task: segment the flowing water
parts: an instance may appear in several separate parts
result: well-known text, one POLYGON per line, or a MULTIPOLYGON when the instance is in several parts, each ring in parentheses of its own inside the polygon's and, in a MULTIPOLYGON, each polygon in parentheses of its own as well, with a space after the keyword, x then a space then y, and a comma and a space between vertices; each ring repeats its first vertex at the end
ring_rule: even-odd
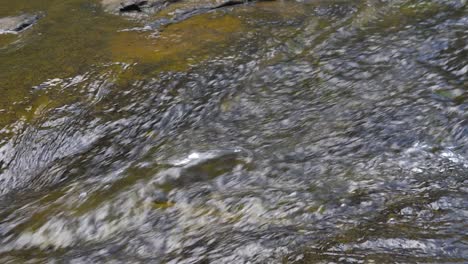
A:
POLYGON ((166 23, 160 22, 196 5, 197 1, 178 1, 153 14, 111 14, 104 11, 99 1, 71 0, 0 0, 0 18, 28 13, 42 16, 36 24, 17 34, 0 34, 0 263, 8 263, 302 263, 468 263, 468 8, 465 0, 397 0, 277 1, 257 2, 212 9, 166 23))

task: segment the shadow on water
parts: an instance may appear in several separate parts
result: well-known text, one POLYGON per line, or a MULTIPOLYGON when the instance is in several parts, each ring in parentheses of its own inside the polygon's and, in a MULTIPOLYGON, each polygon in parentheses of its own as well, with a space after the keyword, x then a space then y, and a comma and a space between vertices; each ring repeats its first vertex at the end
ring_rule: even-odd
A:
POLYGON ((180 1, 155 14, 129 16, 104 13, 99 1, 14 1, 0 11, 0 17, 42 12, 44 16, 30 28, 16 35, 0 35, 0 139, 0 259, 3 263, 60 261, 79 263, 99 262, 210 263, 385 263, 441 262, 462 263, 467 261, 468 172, 467 73, 468 14, 465 1, 275 1, 233 6, 201 13, 157 31, 145 29, 146 24, 193 9, 194 2, 180 1))

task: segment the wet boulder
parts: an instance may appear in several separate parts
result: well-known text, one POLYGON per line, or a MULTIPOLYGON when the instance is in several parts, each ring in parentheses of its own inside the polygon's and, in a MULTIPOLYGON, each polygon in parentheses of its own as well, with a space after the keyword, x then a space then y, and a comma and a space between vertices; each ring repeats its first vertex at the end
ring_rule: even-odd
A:
POLYGON ((171 17, 163 17, 156 20, 146 25, 145 29, 148 28, 154 30, 159 30, 164 27, 173 24, 181 22, 194 16, 218 9, 255 2, 266 1, 275 1, 273 0, 209 0, 187 1, 181 0, 178 4, 173 6, 169 7, 166 13, 171 14, 171 17))
POLYGON ((168 3, 176 1, 177 0, 102 0, 102 6, 106 12, 115 13, 125 13, 140 12, 157 11, 168 3))
POLYGON ((199 0, 195 1, 181 0, 101 0, 101 4, 106 12, 117 14, 118 13, 122 14, 129 13, 155 13, 177 2, 176 8, 179 12, 196 11, 201 12, 223 7, 242 4, 255 1, 251 0, 199 0))
POLYGON ((15 34, 25 30, 35 24, 39 20, 41 16, 37 14, 23 14, 23 15, 0 18, 0 34, 5 34, 10 33, 15 34))

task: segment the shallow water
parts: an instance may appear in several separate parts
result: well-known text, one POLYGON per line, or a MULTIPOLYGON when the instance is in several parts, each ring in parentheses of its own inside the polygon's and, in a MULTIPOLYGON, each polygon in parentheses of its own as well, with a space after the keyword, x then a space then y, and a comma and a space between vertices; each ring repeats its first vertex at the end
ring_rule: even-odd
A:
POLYGON ((155 15, 115 15, 104 13, 98 1, 70 0, 20 1, 5 2, 0 10, 0 17, 29 13, 45 14, 37 24, 17 35, 0 35, 0 168, 0 262, 5 263, 31 262, 196 263, 457 263, 468 263, 468 31, 468 11, 465 1, 422 0, 406 1, 279 1, 255 3, 224 8, 196 15, 157 30, 143 27, 180 10, 193 8, 193 2, 178 3, 155 15))

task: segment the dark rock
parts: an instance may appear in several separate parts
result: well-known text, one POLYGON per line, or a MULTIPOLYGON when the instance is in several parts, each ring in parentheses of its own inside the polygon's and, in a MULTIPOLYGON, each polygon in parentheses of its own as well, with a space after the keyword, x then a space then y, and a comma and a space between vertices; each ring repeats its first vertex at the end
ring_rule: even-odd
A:
POLYGON ((142 7, 148 3, 147 1, 138 1, 140 2, 136 2, 136 3, 124 6, 123 6, 118 10, 121 12, 131 12, 133 11, 142 12, 141 6, 142 7))
POLYGON ((191 5, 193 7, 183 10, 178 10, 172 17, 168 18, 161 18, 146 25, 146 28, 153 30, 159 30, 169 25, 181 22, 192 17, 196 15, 202 14, 213 10, 225 7, 247 3, 253 0, 220 0, 216 1, 212 0, 199 0, 195 6, 191 5))
MULTIPOLYGON (((101 4, 106 12, 117 14, 128 13, 154 13, 159 11, 171 4, 177 2, 185 2, 182 0, 101 0, 101 4)), ((185 5, 188 9, 183 11, 183 17, 187 17, 211 10, 230 6, 239 5, 251 2, 255 2, 255 0, 199 0, 194 2, 186 1, 186 4, 182 4, 182 10, 185 5)), ((175 19, 177 22, 184 19, 175 19)), ((275 1, 273 0, 262 0, 265 1, 275 1)))
POLYGON ((0 18, 0 34, 11 33, 15 34, 25 30, 33 25, 39 20, 41 16, 36 14, 22 14, 24 15, 15 16, 0 18))
POLYGON ((268 1, 276 1, 274 0, 198 0, 196 7, 190 9, 178 11, 173 17, 169 18, 162 18, 147 24, 147 28, 154 30, 160 30, 164 27, 168 26, 172 24, 178 23, 188 19, 194 16, 218 9, 255 2, 268 1))
POLYGON ((115 13, 126 13, 150 11, 157 11, 163 6, 170 2, 174 2, 176 0, 117 0, 102 0, 101 4, 106 12, 115 13))

